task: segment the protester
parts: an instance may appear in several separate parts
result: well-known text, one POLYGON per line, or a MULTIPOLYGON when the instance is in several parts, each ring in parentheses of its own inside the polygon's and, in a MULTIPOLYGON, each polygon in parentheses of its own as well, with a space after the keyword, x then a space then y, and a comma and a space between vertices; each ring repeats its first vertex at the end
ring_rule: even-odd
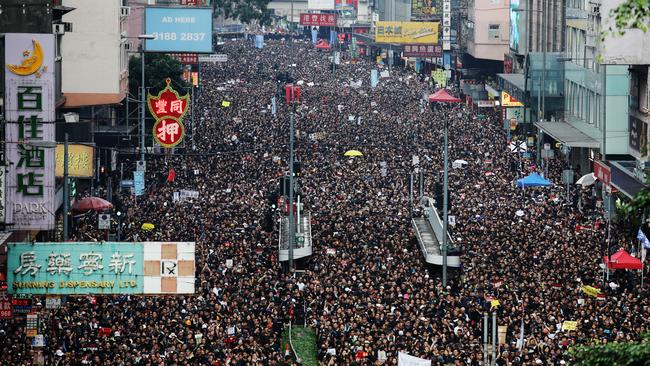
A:
MULTIPOLYGON (((434 365, 481 365, 483 313, 496 311, 499 325, 507 325, 506 342, 498 347, 498 365, 558 365, 571 360, 568 349, 576 345, 636 340, 647 328, 650 315, 648 298, 631 276, 612 277, 619 287, 603 287, 604 300, 584 295, 581 285, 599 286, 603 274, 599 265, 607 229, 599 207, 585 204, 580 210, 561 183, 551 188, 519 189, 512 182, 536 168, 508 150, 499 111, 488 111, 486 119, 477 119, 465 105, 442 106, 433 111, 421 99, 432 92, 427 79, 397 67, 372 90, 369 84, 372 65, 368 60, 344 61, 333 69, 327 53, 317 52, 309 42, 277 39, 258 50, 243 41, 229 41, 223 46, 229 63, 201 65, 201 79, 194 119, 196 131, 174 155, 147 155, 146 194, 137 198, 113 186, 114 199, 125 214, 120 232, 123 241, 196 241, 196 294, 192 296, 112 296, 68 297, 65 305, 57 311, 43 311, 47 364, 96 365, 284 365, 292 363, 280 342, 282 328, 302 306, 306 324, 316 328, 318 357, 323 365, 396 365, 398 351, 432 360, 434 365), (418 154, 425 177, 424 192, 430 195, 442 175, 442 130, 445 119, 449 124, 449 160, 468 160, 466 168, 450 170, 451 210, 458 224, 450 228, 454 244, 462 246, 462 270, 450 273, 449 287, 442 288, 439 271, 425 263, 411 227, 409 189, 412 156, 418 154), (277 75, 284 74, 301 86, 301 100, 295 111, 296 155, 303 168, 300 184, 305 210, 311 214, 314 252, 300 278, 282 272, 277 254, 278 232, 266 232, 264 223, 270 211, 269 195, 278 188, 278 178, 288 172, 289 113, 277 75), (172 193, 182 189, 197 190, 199 198, 174 203, 172 193), (579 321, 576 331, 562 331, 563 321, 579 321), (364 156, 351 158, 342 155, 348 149, 360 150, 364 156), (145 221, 156 225, 153 231, 140 230, 145 221), (111 335, 100 335, 99 328, 111 328, 111 335), (166 179, 171 168, 176 172, 172 183, 166 179), (519 344, 523 319, 524 345, 519 344), (276 94, 276 114, 270 104, 276 94)), ((21 322, 0 322, 4 332, 0 362, 9 365, 28 364, 34 354, 21 322)), ((105 241, 107 233, 96 229, 96 216, 76 218, 73 238, 80 241, 105 241)), ((562 164, 552 159, 547 173, 551 181, 560 182, 562 164)), ((124 157, 125 171, 134 170, 135 157, 124 157)))

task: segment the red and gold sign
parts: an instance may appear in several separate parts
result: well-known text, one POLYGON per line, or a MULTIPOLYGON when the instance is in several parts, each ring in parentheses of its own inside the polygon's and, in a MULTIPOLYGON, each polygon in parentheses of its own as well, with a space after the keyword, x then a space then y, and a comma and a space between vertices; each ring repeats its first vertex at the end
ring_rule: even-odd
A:
POLYGON ((156 121, 153 128, 153 137, 161 146, 169 148, 173 147, 179 144, 184 136, 186 130, 181 120, 188 110, 189 100, 189 93, 181 97, 171 86, 171 79, 166 79, 167 86, 156 96, 148 95, 147 104, 151 114, 153 115, 156 121))

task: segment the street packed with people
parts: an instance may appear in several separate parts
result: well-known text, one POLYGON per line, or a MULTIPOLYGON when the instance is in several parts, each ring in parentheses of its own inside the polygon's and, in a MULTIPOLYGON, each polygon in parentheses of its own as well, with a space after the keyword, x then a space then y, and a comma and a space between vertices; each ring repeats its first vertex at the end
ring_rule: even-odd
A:
MULTIPOLYGON (((316 50, 307 40, 269 39, 262 50, 243 40, 228 40, 223 47, 229 63, 202 64, 199 94, 194 106, 194 131, 173 154, 147 154, 146 195, 136 197, 114 186, 112 199, 125 214, 119 222, 121 241, 196 241, 196 295, 186 296, 69 296, 59 310, 45 310, 46 360, 51 365, 281 365, 297 363, 289 357, 279 335, 290 320, 316 328, 319 363, 323 365, 397 365, 398 351, 433 361, 433 365, 481 365, 483 358, 483 314, 496 312, 498 324, 507 327, 496 356, 498 365, 559 365, 571 362, 570 347, 636 339, 649 328, 650 304, 637 273, 614 273, 604 285, 600 261, 609 231, 592 191, 568 190, 561 180, 562 160, 550 160, 547 176, 556 185, 546 188, 516 188, 514 180, 542 168, 510 151, 499 110, 483 110, 481 118, 464 103, 431 107, 425 98, 436 90, 430 78, 396 66, 371 89, 370 72, 378 65, 368 60, 345 57, 333 68, 327 53, 316 50), (450 171, 450 213, 457 223, 449 228, 455 245, 462 247, 461 269, 451 270, 448 286, 442 287, 440 269, 426 264, 411 225, 411 215, 421 215, 416 194, 410 202, 409 185, 413 155, 418 155, 425 179, 423 193, 432 196, 435 184, 442 181, 443 122, 449 123, 449 162, 462 158, 468 164, 450 171), (278 259, 278 231, 267 228, 281 213, 270 200, 288 169, 290 107, 284 101, 284 81, 277 82, 282 73, 302 88, 295 112, 296 158, 301 162, 300 191, 305 210, 311 214, 314 256, 299 263, 306 271, 298 277, 283 270, 278 259), (182 189, 199 191, 198 197, 175 203, 173 193, 182 189), (595 298, 584 293, 583 286, 600 287, 602 295, 595 298), (363 157, 343 156, 351 148, 363 152, 363 157), (578 321, 574 331, 562 327, 564 321, 578 321), (155 229, 145 232, 140 225, 154 223, 155 229), (111 328, 110 335, 99 334, 102 328, 111 328)), ((29 365, 34 354, 20 322, 2 321, 0 364, 29 365)), ((105 233, 97 229, 97 217, 76 218, 73 237, 77 241, 105 241, 105 233)), ((633 242, 611 231, 612 246, 629 248, 633 242)), ((123 156, 124 171, 134 171, 136 156, 123 156)), ((449 85, 449 93, 460 97, 458 87, 449 85)))

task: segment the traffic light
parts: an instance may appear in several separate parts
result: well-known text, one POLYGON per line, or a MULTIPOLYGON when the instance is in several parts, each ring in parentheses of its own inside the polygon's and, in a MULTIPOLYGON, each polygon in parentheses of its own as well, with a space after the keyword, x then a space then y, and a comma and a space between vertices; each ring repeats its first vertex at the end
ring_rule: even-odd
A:
POLYGON ((67 178, 69 179, 68 183, 69 191, 69 197, 73 198, 76 196, 77 192, 77 179, 75 178, 67 178))

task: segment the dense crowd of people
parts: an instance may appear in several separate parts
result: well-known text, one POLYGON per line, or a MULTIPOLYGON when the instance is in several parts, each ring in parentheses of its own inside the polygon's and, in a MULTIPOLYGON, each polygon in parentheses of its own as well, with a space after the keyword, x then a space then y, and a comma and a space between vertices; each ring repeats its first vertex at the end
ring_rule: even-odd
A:
MULTIPOLYGON (((327 55, 305 41, 272 40, 262 50, 234 39, 223 46, 229 63, 202 65, 193 139, 196 148, 179 148, 174 155, 147 155, 146 195, 137 197, 115 188, 114 196, 126 213, 120 232, 123 241, 196 241, 196 294, 189 296, 119 296, 69 297, 61 309, 47 311, 45 356, 51 365, 290 365, 279 336, 301 306, 305 324, 316 329, 319 362, 323 365, 397 365, 398 351, 432 360, 434 365, 481 365, 483 313, 496 311, 499 325, 506 325, 505 343, 498 346, 498 365, 558 365, 570 362, 569 347, 635 339, 648 328, 650 302, 632 274, 616 274, 612 279, 618 286, 603 286, 603 300, 584 295, 582 285, 601 286, 603 270, 599 265, 607 229, 591 194, 572 189, 571 196, 583 195, 579 205, 566 195, 566 187, 519 189, 512 182, 537 168, 509 151, 499 112, 488 110, 480 120, 463 104, 430 108, 422 99, 433 91, 430 80, 410 70, 394 68, 371 89, 369 60, 345 60, 333 70, 327 55), (462 246, 462 269, 451 271, 449 285, 443 289, 439 270, 426 265, 411 226, 411 205, 408 188, 413 155, 419 155, 425 178, 424 191, 430 195, 442 169, 442 122, 449 121, 450 160, 467 160, 465 168, 450 170, 451 213, 457 224, 450 228, 454 243, 462 246), (288 173, 289 106, 285 105, 276 76, 284 73, 301 85, 301 100, 295 111, 296 155, 302 164, 300 187, 305 210, 311 213, 314 255, 299 264, 307 270, 299 277, 282 270, 277 251, 278 233, 266 229, 269 213, 277 216, 268 199, 278 188, 278 178, 288 173), (174 203, 173 191, 197 190, 199 198, 174 203), (563 321, 579 321, 575 331, 561 330, 563 321), (349 148, 363 152, 363 157, 344 157, 349 148), (156 225, 153 231, 140 230, 144 221, 156 225), (100 336, 98 328, 112 328, 110 336, 100 336), (169 169, 175 170, 174 182, 167 182, 169 169), (274 115, 271 97, 278 96, 274 115)), ((33 352, 21 321, 2 321, 0 364, 12 365, 30 364, 33 352)), ((83 241, 103 240, 105 234, 98 230, 95 215, 77 220, 73 238, 83 241)), ((547 177, 561 183, 562 162, 552 160, 547 177)), ((134 168, 134 158, 124 157, 125 169, 134 168)))

